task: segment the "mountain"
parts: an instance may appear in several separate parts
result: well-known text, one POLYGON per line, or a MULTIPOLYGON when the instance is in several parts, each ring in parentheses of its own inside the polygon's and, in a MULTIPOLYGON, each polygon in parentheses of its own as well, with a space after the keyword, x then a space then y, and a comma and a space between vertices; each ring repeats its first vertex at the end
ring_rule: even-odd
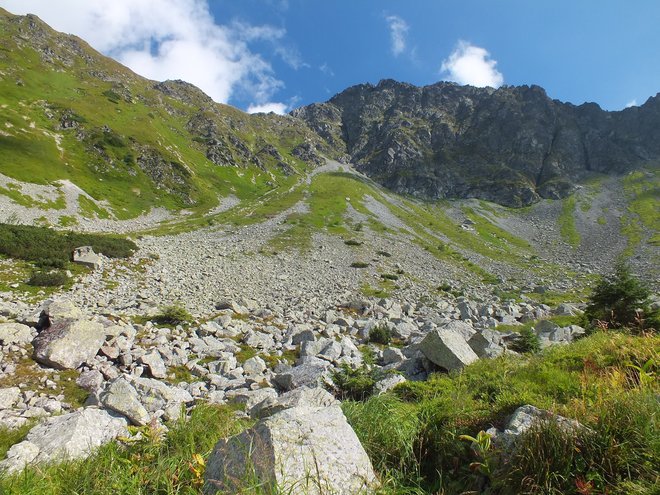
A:
POLYGON ((578 106, 550 99, 542 88, 534 86, 478 88, 445 82, 421 87, 384 79, 378 85, 364 84, 349 88, 324 103, 310 105, 293 111, 293 115, 303 120, 332 146, 343 150, 357 168, 378 182, 399 193, 433 200, 441 198, 480 198, 511 206, 529 205, 543 198, 562 199, 572 192, 576 183, 593 173, 619 174, 639 167, 660 165, 660 94, 649 99, 643 106, 608 113, 592 102, 578 106))
MULTIPOLYGON (((0 132, 0 172, 11 179, 42 184, 68 179, 84 190, 96 210, 111 218, 130 218, 158 206, 174 209, 190 208, 206 211, 218 204, 218 197, 233 194, 240 199, 260 196, 276 187, 291 185, 291 175, 323 162, 317 152, 332 155, 326 144, 300 120, 273 115, 248 115, 232 107, 216 103, 196 87, 181 81, 154 82, 139 76, 115 61, 100 54, 79 38, 56 32, 33 15, 15 16, 0 8, 0 110, 5 123, 0 132)), ((28 204, 29 198, 13 195, 28 204)))

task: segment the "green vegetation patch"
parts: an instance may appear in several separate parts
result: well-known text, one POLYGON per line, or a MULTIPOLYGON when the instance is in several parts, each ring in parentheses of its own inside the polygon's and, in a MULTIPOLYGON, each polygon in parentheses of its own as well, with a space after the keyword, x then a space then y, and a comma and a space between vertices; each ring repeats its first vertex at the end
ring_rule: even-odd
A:
POLYGON ((459 373, 433 375, 425 382, 405 382, 389 393, 360 402, 344 401, 343 409, 384 482, 384 493, 465 493, 487 484, 493 494, 531 493, 535 494, 630 493, 630 486, 640 487, 635 493, 657 493, 657 466, 660 462, 660 435, 657 428, 660 405, 657 400, 660 384, 651 377, 658 372, 659 337, 651 335, 641 336, 600 332, 566 346, 556 346, 535 354, 480 360, 459 373), (478 439, 491 425, 501 428, 507 418, 518 406, 530 404, 579 421, 590 429, 568 436, 559 436, 553 426, 542 424, 521 439, 521 449, 512 462, 504 462, 496 446, 483 444, 481 452, 474 443, 460 440, 462 434, 478 439), (588 480, 593 480, 591 492, 577 491, 588 480))
POLYGON ((0 253, 13 258, 37 262, 67 263, 70 259, 72 251, 77 247, 89 245, 93 247, 94 251, 114 258, 125 258, 131 256, 137 248, 134 242, 119 236, 56 231, 46 227, 0 224, 0 253))
POLYGON ((193 411, 189 420, 181 420, 171 426, 167 434, 150 427, 141 428, 142 436, 140 440, 122 445, 113 442, 99 449, 97 453, 87 460, 65 463, 55 466, 35 468, 29 468, 22 474, 0 478, 0 493, 8 495, 113 494, 137 495, 142 494, 191 494, 200 493, 205 462, 218 439, 228 437, 241 431, 251 423, 235 417, 235 410, 229 407, 199 405, 193 411))
POLYGON ((576 196, 572 195, 562 201, 562 209, 558 221, 561 235, 565 242, 575 248, 579 246, 580 242, 580 236, 575 223, 575 216, 577 201, 576 196))

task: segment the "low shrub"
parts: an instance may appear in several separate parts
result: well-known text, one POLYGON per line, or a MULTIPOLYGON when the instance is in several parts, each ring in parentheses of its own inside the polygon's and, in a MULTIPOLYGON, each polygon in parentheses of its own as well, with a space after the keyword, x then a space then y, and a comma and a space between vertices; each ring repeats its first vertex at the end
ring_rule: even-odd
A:
POLYGON ((391 341, 391 331, 389 327, 385 324, 376 325, 370 329, 368 339, 369 337, 369 342, 385 345, 388 345, 391 341))
POLYGON ((167 325, 189 324, 193 321, 193 317, 183 306, 177 305, 173 305, 163 308, 161 313, 151 319, 158 324, 167 325))
POLYGON ((345 364, 338 370, 331 373, 332 384, 326 384, 326 388, 334 394, 339 400, 347 400, 362 401, 373 395, 376 382, 382 377, 380 372, 365 365, 355 369, 345 364))
POLYGON ((0 253, 13 258, 35 262, 43 266, 60 267, 70 261, 72 251, 77 247, 89 245, 98 253, 114 258, 125 258, 130 256, 138 249, 135 243, 123 237, 111 235, 87 234, 72 232, 61 232, 45 227, 18 225, 0 224, 0 253))
POLYGON ((362 262, 353 262, 350 266, 353 268, 366 268, 370 265, 368 263, 362 262))
POLYGON ((354 239, 351 239, 344 241, 344 244, 351 246, 358 246, 362 245, 362 242, 354 239))
POLYGON ((514 341, 511 346, 512 350, 523 353, 537 353, 540 349, 540 343, 539 338, 530 327, 525 327, 520 330, 520 334, 514 341))
POLYGON ((32 286, 43 287, 56 287, 64 285, 70 280, 66 273, 61 271, 47 272, 43 272, 34 272, 28 280, 27 284, 32 286))

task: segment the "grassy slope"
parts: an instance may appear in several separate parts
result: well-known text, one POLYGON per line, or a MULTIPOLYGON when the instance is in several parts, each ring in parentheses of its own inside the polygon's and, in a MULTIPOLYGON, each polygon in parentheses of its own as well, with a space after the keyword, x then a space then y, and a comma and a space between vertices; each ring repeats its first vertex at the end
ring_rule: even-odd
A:
MULTIPOLYGON (((156 205, 177 209, 191 207, 202 212, 217 204, 217 197, 233 194, 242 199, 256 197, 286 181, 282 172, 275 166, 267 173, 245 163, 238 163, 243 169, 216 166, 206 159, 203 142, 187 130, 186 124, 205 101, 182 102, 166 96, 153 88, 154 83, 136 75, 117 63, 96 53, 84 43, 56 33, 37 21, 31 30, 26 19, 19 22, 12 15, 0 12, 0 114, 6 123, 0 134, 0 172, 19 181, 47 184, 62 179, 69 179, 96 199, 107 201, 117 218, 132 218, 156 205), (169 184, 172 193, 159 186, 135 163, 141 148, 146 146, 155 149, 167 162, 175 162, 191 172, 183 185, 169 184), (39 50, 40 42, 26 42, 26 33, 29 38, 48 40, 44 43, 56 54, 50 61, 39 50), (59 120, 66 113, 79 124, 79 129, 59 129, 59 120), (74 53, 67 43, 74 43, 80 53, 74 53)), ((212 104, 205 116, 214 122, 220 135, 236 134, 255 154, 266 144, 272 144, 293 167, 302 169, 305 165, 290 154, 293 146, 314 139, 309 130, 291 119, 273 116, 249 116, 228 106, 212 104)), ((229 152, 239 159, 230 145, 229 152)))

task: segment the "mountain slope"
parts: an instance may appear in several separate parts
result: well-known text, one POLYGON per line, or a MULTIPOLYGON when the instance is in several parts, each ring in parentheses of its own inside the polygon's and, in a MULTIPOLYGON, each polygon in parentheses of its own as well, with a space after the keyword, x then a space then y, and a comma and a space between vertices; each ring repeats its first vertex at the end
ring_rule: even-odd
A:
POLYGON ((530 205, 542 198, 564 198, 571 192, 575 183, 593 172, 620 173, 642 166, 660 166, 660 95, 649 99, 644 105, 617 112, 605 112, 593 103, 576 106, 548 98, 544 90, 537 86, 478 88, 443 82, 423 87, 383 79, 378 85, 363 84, 349 88, 326 102, 297 109, 291 114, 304 120, 334 147, 341 147, 359 170, 394 191, 427 199, 477 197, 510 206, 530 205))
MULTIPOLYGON (((225 105, 217 104, 197 88, 181 81, 158 83, 142 78, 116 62, 99 54, 78 38, 58 33, 33 16, 14 16, 0 9, 0 110, 4 123, 0 133, 0 172, 9 179, 61 186, 54 181, 68 180, 84 190, 85 198, 100 216, 130 218, 158 206, 174 209, 189 208, 204 211, 218 204, 218 196, 257 197, 280 185, 287 186, 293 181, 289 176, 320 163, 316 148, 323 148, 323 142, 302 123, 293 118, 270 115, 251 116, 225 105)), ((58 207, 45 200, 20 193, 20 185, 4 181, 4 192, 28 205, 58 207)), ((63 191, 54 190, 54 201, 63 191)))

